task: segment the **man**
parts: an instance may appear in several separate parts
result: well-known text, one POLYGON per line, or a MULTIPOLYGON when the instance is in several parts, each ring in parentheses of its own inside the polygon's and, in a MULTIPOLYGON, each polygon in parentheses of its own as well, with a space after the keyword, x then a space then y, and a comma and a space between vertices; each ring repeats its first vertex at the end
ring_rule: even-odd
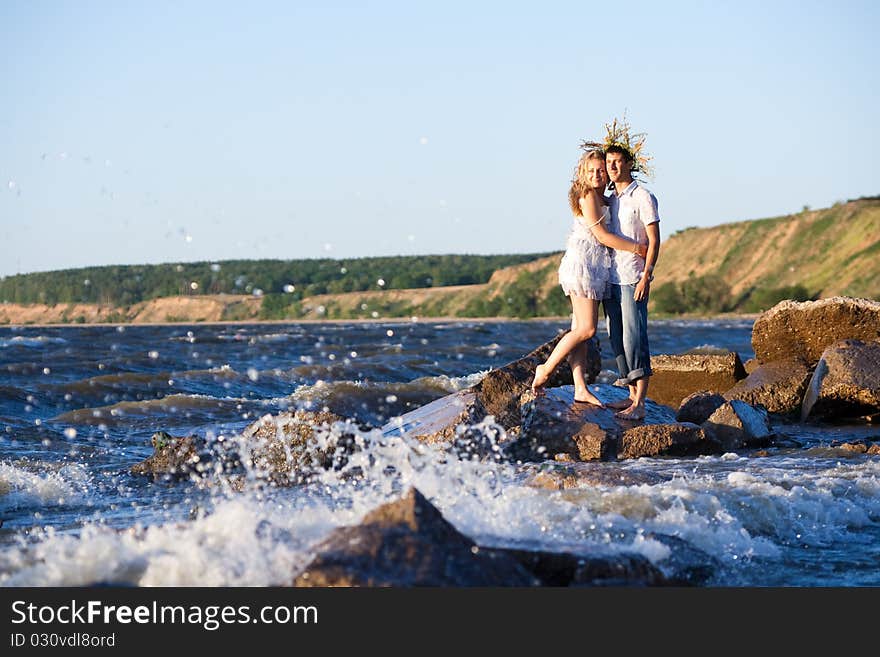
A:
POLYGON ((651 371, 647 326, 647 306, 653 272, 659 253, 660 245, 658 203, 655 196, 633 179, 633 155, 624 147, 612 145, 606 148, 606 166, 609 179, 613 186, 610 206, 611 218, 610 227, 613 232, 647 244, 647 254, 644 260, 633 253, 621 250, 613 250, 610 279, 611 285, 610 297, 603 301, 608 324, 610 344, 614 353, 620 377, 616 383, 629 387, 629 398, 609 405, 620 410, 614 415, 622 419, 639 420, 645 417, 645 403, 651 371))

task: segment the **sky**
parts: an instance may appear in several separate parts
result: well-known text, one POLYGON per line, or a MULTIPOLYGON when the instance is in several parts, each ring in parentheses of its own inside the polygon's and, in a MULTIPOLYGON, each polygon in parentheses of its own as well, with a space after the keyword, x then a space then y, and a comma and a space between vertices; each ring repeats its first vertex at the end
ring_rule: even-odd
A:
POLYGON ((684 228, 777 216, 880 193, 878 172, 880 83, 878 79, 880 10, 875 2, 625 2, 403 2, 268 2, 0 0, 0 276, 94 265, 206 261, 464 253, 500 254, 562 251, 571 221, 566 195, 582 139, 602 139, 605 123, 625 113, 635 132, 645 132, 656 175, 647 185, 659 200, 662 240, 684 228))

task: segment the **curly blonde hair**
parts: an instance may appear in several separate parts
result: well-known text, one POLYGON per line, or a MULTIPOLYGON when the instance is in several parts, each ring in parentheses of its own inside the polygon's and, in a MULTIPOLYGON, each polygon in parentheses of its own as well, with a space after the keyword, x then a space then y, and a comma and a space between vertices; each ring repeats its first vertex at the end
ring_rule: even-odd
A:
POLYGON ((580 157, 574 171, 574 175, 571 184, 568 195, 569 203, 573 213, 578 217, 583 216, 579 204, 579 199, 586 196, 594 188, 588 181, 588 165, 590 160, 597 159, 604 163, 605 153, 600 150, 589 150, 580 157))

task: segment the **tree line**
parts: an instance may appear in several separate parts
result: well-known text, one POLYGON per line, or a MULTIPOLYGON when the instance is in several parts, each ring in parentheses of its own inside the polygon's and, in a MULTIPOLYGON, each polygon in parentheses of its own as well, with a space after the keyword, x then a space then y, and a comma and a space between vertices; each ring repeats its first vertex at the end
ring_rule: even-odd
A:
POLYGON ((347 259, 239 260, 149 265, 114 265, 22 274, 0 278, 0 301, 18 303, 98 303, 117 306, 125 306, 152 299, 178 295, 233 294, 274 295, 276 305, 285 305, 311 295, 386 289, 421 288, 486 283, 496 269, 517 265, 550 255, 546 253, 506 255, 452 255, 396 256, 347 259))

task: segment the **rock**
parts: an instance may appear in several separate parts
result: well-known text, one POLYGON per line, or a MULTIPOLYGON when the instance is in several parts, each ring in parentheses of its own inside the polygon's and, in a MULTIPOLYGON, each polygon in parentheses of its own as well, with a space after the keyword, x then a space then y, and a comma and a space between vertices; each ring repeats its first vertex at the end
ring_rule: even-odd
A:
POLYGON ((880 444, 874 443, 876 444, 873 444, 868 448, 866 453, 870 455, 880 455, 880 444))
POLYGON ((826 348, 817 364, 803 400, 801 419, 805 420, 810 415, 828 418, 862 416, 880 412, 880 342, 849 339, 839 341, 826 348))
MULTIPOLYGON (((492 415, 498 423, 507 428, 520 424, 520 397, 530 389, 536 367, 545 361, 564 334, 562 332, 559 336, 539 347, 520 359, 488 373, 473 389, 487 414, 492 415)), ((586 375, 587 383, 593 383, 601 369, 601 360, 596 337, 588 341, 587 371, 586 375)), ((551 376, 546 386, 549 388, 573 384, 570 367, 564 361, 551 376)))
POLYGON ((185 477, 197 471, 200 460, 199 452, 204 449, 204 442, 195 435, 180 437, 173 436, 164 431, 160 431, 152 434, 151 441, 155 453, 141 462, 130 467, 131 474, 177 477, 185 477))
POLYGON ((714 412, 702 425, 709 439, 718 442, 724 451, 729 451, 747 447, 766 446, 771 441, 772 436, 766 412, 757 409, 740 400, 733 400, 727 402, 714 412))
POLYGON ((760 364, 756 358, 749 358, 744 364, 744 368, 747 374, 751 374, 760 364))
POLYGON ((562 490, 579 488, 650 485, 654 485, 671 479, 654 472, 641 472, 621 469, 617 463, 589 462, 559 465, 555 464, 548 468, 542 464, 534 466, 536 469, 526 482, 527 485, 548 490, 562 490))
POLYGON ((648 396, 655 401, 677 409, 685 398, 695 392, 708 390, 721 393, 731 388, 741 379, 747 376, 738 354, 730 351, 725 355, 709 354, 659 355, 651 358, 652 375, 648 392, 648 396))
POLYGON ((753 406, 760 405, 770 412, 785 415, 800 412, 802 400, 813 370, 806 361, 800 358, 788 358, 760 365, 723 395, 728 400, 739 399, 753 406))
POLYGON ((644 535, 644 538, 658 541, 670 548, 669 556, 659 561, 658 566, 672 585, 704 586, 721 568, 721 563, 718 559, 678 537, 659 533, 651 532, 644 535))
MULTIPOLYGON (((536 366, 545 360, 564 333, 563 333, 521 358, 490 372, 478 383, 466 389, 450 394, 392 420, 382 427, 382 433, 387 436, 404 434, 431 443, 449 443, 456 437, 456 428, 461 425, 469 425, 479 423, 489 416, 508 431, 521 425, 520 397, 529 392, 536 366)), ((588 345, 588 378, 591 383, 597 376, 601 366, 597 342, 594 338, 588 345)), ((572 384, 571 371, 564 363, 554 373, 547 384, 548 388, 572 384)))
MULTIPOLYGON (((628 421, 615 418, 613 409, 575 402, 573 385, 549 389, 536 398, 530 394, 523 396, 522 426, 520 436, 504 445, 502 451, 507 459, 515 461, 541 461, 554 459, 556 454, 565 454, 578 461, 609 460, 617 458, 618 439, 626 429, 644 424, 666 424, 674 422, 672 410, 646 399, 646 418, 642 421, 628 421)), ((604 404, 627 397, 627 392, 623 389, 605 384, 591 385, 591 390, 604 404)))
POLYGON ((196 436, 174 437, 163 431, 155 433, 152 439, 154 454, 131 468, 131 473, 158 476, 176 476, 238 475, 246 473, 253 477, 284 485, 302 483, 320 469, 338 468, 344 465, 348 454, 359 448, 355 428, 331 413, 299 410, 293 413, 283 413, 276 416, 266 415, 243 430, 241 436, 207 441, 196 436))
POLYGON ((646 558, 637 554, 622 554, 603 556, 586 556, 567 553, 559 553, 495 548, 491 548, 493 553, 509 555, 518 561, 525 568, 539 578, 544 586, 660 586, 669 584, 663 573, 646 558))
MULTIPOLYGON (((849 441, 843 443, 836 446, 837 447, 845 451, 848 451, 856 453, 867 453, 869 447, 863 442, 849 441)), ((832 446, 835 446, 835 445, 832 442, 832 446)))
POLYGON ((680 406, 676 415, 677 422, 690 422, 699 425, 706 421, 711 414, 727 401, 721 394, 708 391, 699 391, 691 394, 684 398, 680 406))
POLYGON ((298 409, 294 412, 263 416, 242 431, 243 440, 240 449, 252 475, 283 485, 303 483, 320 470, 339 469, 345 465, 349 455, 363 446, 358 427, 332 413, 324 411, 315 412, 298 409))
POLYGON ((717 443, 708 440, 704 431, 700 426, 692 423, 680 423, 678 424, 659 424, 634 427, 626 430, 620 439, 617 457, 621 459, 667 455, 672 456, 683 456, 715 453, 719 451, 717 443))
POLYGON ((316 555, 304 571, 294 579, 293 586, 325 587, 329 586, 400 587, 422 586, 449 587, 478 586, 533 586, 541 583, 514 558, 501 552, 483 550, 444 519, 441 513, 415 489, 411 488, 400 500, 386 504, 367 514, 359 525, 336 529, 314 549, 316 555))
POLYGON ((752 343, 756 359, 763 363, 792 358, 801 358, 812 364, 818 361, 828 346, 842 339, 877 340, 880 336, 880 303, 872 300, 847 297, 834 297, 815 301, 801 302, 783 301, 760 315, 753 326, 752 343))

